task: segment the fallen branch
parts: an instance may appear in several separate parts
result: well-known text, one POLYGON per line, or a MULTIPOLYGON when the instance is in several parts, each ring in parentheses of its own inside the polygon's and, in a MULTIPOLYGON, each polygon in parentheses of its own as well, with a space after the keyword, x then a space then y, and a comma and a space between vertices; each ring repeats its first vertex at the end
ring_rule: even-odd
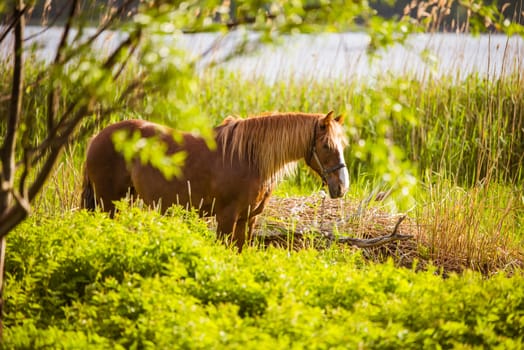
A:
MULTIPOLYGON (((391 234, 368 239, 350 238, 352 237, 343 236, 335 237, 332 232, 323 232, 316 236, 329 245, 333 243, 338 243, 352 245, 361 248, 370 248, 380 246, 391 242, 412 239, 414 235, 405 235, 398 233, 399 227, 400 225, 406 217, 405 215, 399 218, 391 234)), ((295 242, 301 242, 304 235, 308 233, 313 233, 316 231, 302 230, 299 229, 292 232, 287 228, 277 224, 266 224, 266 228, 273 232, 277 231, 279 233, 275 233, 268 235, 259 235, 260 238, 267 243, 273 241, 286 241, 291 233, 296 238, 295 242)))
POLYGON ((337 237, 336 240, 337 243, 341 243, 353 245, 359 248, 366 248, 375 247, 389 243, 394 241, 398 241, 407 240, 413 238, 413 235, 403 235, 398 233, 399 226, 406 217, 405 215, 399 218, 394 228, 392 233, 388 235, 367 239, 362 239, 347 237, 337 237))

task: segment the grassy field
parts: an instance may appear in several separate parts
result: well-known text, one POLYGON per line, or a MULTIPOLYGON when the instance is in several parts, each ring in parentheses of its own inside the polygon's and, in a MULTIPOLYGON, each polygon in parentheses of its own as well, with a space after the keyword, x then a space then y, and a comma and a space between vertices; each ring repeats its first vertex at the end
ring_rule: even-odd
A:
MULTIPOLYGON (((292 80, 269 85, 261 79, 248 81, 230 73, 215 71, 203 75, 199 82, 198 94, 190 98, 190 103, 199 107, 192 110, 194 118, 180 117, 171 112, 153 114, 147 118, 186 130, 193 130, 193 122, 216 126, 226 115, 235 114, 245 116, 265 111, 298 111, 315 112, 333 110, 346 115, 346 125, 351 144, 345 152, 352 184, 349 192, 338 206, 344 209, 325 215, 330 217, 327 226, 346 217, 362 214, 364 209, 393 217, 404 212, 412 219, 409 231, 417 237, 416 258, 456 271, 470 268, 490 274, 500 270, 511 271, 522 264, 522 242, 524 235, 523 164, 524 148, 524 91, 520 75, 505 76, 494 82, 474 75, 460 82, 446 79, 426 81, 395 77, 370 86, 361 81, 328 83, 292 80), (385 200, 373 200, 378 193, 389 193, 385 200)), ((86 143, 82 142, 68 148, 36 205, 37 212, 53 214, 78 208, 82 164, 86 143)), ((301 164, 296 173, 277 188, 276 197, 308 196, 321 190, 320 181, 301 164)), ((346 224, 335 228, 344 234, 366 236, 365 230, 356 228, 348 218, 346 224)), ((282 223, 288 231, 295 224, 289 221, 282 223)), ((280 220, 268 215, 265 221, 272 222, 280 220)), ((377 218, 372 215, 364 221, 371 222, 377 218)), ((137 116, 117 115, 115 119, 137 116)), ((293 208, 280 208, 289 211, 293 208)))
MULTIPOLYGON (((275 198, 260 222, 259 233, 285 232, 289 241, 297 231, 313 243, 324 230, 337 234, 366 237, 390 232, 400 213, 409 215, 401 230, 415 236, 409 243, 396 243, 380 249, 358 250, 344 245, 280 244, 281 248, 255 246, 240 255, 214 242, 213 221, 206 222, 177 209, 165 218, 151 211, 125 207, 115 220, 78 210, 83 160, 87 139, 67 148, 35 205, 33 216, 8 237, 5 296, 6 348, 76 347, 81 348, 231 348, 267 346, 378 348, 490 347, 519 348, 524 332, 522 266, 524 259, 524 170, 524 88, 522 72, 493 81, 475 75, 461 81, 443 79, 422 81, 406 77, 390 77, 370 85, 362 81, 343 82, 285 81, 269 86, 262 79, 247 80, 230 73, 215 71, 202 74, 194 95, 188 97, 189 112, 178 115, 166 101, 155 101, 155 113, 138 115, 189 131, 199 124, 216 125, 229 114, 244 116, 265 111, 327 112, 332 109, 345 115, 351 144, 345 155, 353 185, 341 201, 322 201, 320 181, 300 163, 297 172, 278 187, 275 198), (377 201, 377 195, 386 193, 386 197, 377 201)), ((37 86, 27 91, 26 110, 35 117, 34 136, 38 137, 45 110, 41 103, 44 94, 37 86)), ((113 116, 114 120, 138 116, 123 113, 113 116)))

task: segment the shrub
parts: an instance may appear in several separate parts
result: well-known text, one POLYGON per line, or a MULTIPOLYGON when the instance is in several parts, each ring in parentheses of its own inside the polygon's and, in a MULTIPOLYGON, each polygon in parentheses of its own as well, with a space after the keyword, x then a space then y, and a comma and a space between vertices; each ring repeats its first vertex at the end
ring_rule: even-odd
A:
POLYGON ((175 348, 190 349, 227 348, 326 348, 333 347, 352 348, 411 349, 445 347, 516 347, 524 339, 524 276, 519 272, 511 277, 501 274, 486 278, 477 273, 452 274, 443 279, 434 268, 422 273, 395 267, 393 263, 367 264, 359 253, 334 247, 325 251, 305 250, 294 252, 273 248, 248 248, 239 254, 217 243, 204 224, 192 214, 176 209, 168 216, 135 208, 122 208, 114 221, 99 213, 74 212, 58 217, 33 217, 10 236, 7 266, 5 334, 4 347, 19 349, 36 348, 175 348))

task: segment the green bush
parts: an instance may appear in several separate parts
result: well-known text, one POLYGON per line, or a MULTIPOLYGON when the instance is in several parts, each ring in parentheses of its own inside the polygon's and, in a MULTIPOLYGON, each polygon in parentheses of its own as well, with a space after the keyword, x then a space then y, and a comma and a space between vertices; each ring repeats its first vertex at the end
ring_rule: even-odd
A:
POLYGON ((97 284, 108 279, 114 279, 119 283, 123 281, 126 274, 138 274, 146 278, 167 273, 166 264, 175 256, 184 263, 187 273, 192 273, 192 266, 201 252, 191 247, 195 247, 205 238, 197 233, 208 230, 199 220, 193 220, 193 225, 182 225, 184 218, 192 216, 186 213, 175 216, 167 220, 159 215, 144 216, 138 208, 121 211, 115 221, 102 214, 93 215, 86 212, 70 213, 58 218, 34 218, 24 223, 8 241, 9 256, 6 263, 6 273, 10 282, 8 298, 13 298, 18 302, 18 298, 26 299, 21 308, 16 308, 7 314, 7 321, 13 315, 13 321, 19 322, 26 318, 40 321, 40 315, 46 319, 63 317, 62 307, 69 305, 74 301, 90 297, 90 291, 97 289, 97 284))
POLYGON ((239 254, 215 242, 213 235, 195 215, 176 208, 166 217, 154 212, 124 207, 113 221, 101 213, 74 212, 58 217, 31 217, 9 237, 5 294, 5 348, 24 349, 63 348, 166 348, 208 349, 213 348, 366 348, 405 349, 466 347, 515 348, 524 340, 524 277, 520 272, 510 277, 501 274, 486 278, 474 272, 442 278, 435 270, 420 272, 395 267, 393 263, 367 264, 358 252, 332 248, 325 251, 306 250, 294 252, 273 248, 249 248, 239 254))

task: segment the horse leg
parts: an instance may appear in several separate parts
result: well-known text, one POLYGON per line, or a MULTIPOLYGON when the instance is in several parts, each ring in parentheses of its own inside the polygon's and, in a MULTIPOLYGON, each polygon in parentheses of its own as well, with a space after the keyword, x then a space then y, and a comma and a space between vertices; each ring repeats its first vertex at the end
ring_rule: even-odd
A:
POLYGON ((232 240, 238 249, 239 252, 241 252, 243 248, 245 243, 250 241, 249 233, 250 235, 250 233, 248 220, 242 218, 238 220, 237 221, 236 226, 234 231, 233 233, 232 240))
POLYGON ((262 212, 270 197, 271 190, 267 190, 262 196, 261 200, 254 210, 248 211, 247 215, 248 219, 239 219, 237 223, 235 232, 233 237, 240 252, 246 241, 249 245, 251 243, 254 235, 254 227, 256 223, 258 216, 262 212))
POLYGON ((217 239, 224 243, 228 245, 232 242, 234 234, 236 230, 237 223, 238 217, 238 213, 236 209, 230 209, 226 208, 216 215, 217 225, 217 239))
POLYGON ((117 176, 102 176, 94 176, 91 180, 94 190, 96 204, 101 207, 103 211, 108 212, 112 218, 115 213, 115 207, 114 202, 124 198, 129 194, 133 198, 136 194, 130 180, 125 175, 117 176))
POLYGON ((235 243, 240 253, 246 244, 248 245, 252 243, 254 234, 254 227, 257 220, 257 216, 252 216, 247 220, 242 218, 238 220, 236 226, 233 237, 235 243))
POLYGON ((249 219, 248 230, 248 237, 250 241, 252 240, 254 233, 254 227, 256 223, 258 216, 253 216, 249 219))
POLYGON ((82 192, 81 194, 80 207, 87 210, 94 211, 96 208, 96 202, 94 189, 90 179, 89 179, 86 166, 84 166, 83 175, 82 192))
POLYGON ((266 193, 261 202, 252 212, 243 213, 242 215, 239 215, 236 207, 227 208, 216 214, 217 222, 217 238, 228 245, 234 243, 240 253, 246 243, 251 243, 255 224, 258 216, 262 211, 269 198, 269 193, 266 193))

